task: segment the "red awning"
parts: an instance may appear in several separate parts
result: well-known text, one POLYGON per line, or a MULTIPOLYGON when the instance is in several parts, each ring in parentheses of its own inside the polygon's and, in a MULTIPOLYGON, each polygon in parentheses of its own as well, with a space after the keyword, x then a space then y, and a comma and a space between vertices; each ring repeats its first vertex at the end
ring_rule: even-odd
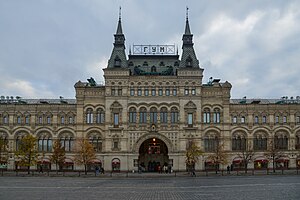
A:
POLYGON ((289 159, 287 158, 280 158, 275 161, 279 163, 282 162, 289 162, 289 159))
POLYGON ((101 161, 97 159, 93 159, 91 160, 87 163, 94 164, 101 164, 101 161))
POLYGON ((50 164, 51 163, 49 159, 42 159, 44 160, 40 160, 36 163, 41 164, 50 164))
POLYGON ((257 159, 253 162, 267 163, 270 162, 266 159, 257 159))
POLYGON ((73 160, 72 160, 68 158, 67 158, 64 160, 64 164, 69 165, 70 165, 74 164, 73 160))
POLYGON ((232 163, 237 164, 241 163, 243 161, 242 158, 236 158, 234 159, 233 159, 232 163))

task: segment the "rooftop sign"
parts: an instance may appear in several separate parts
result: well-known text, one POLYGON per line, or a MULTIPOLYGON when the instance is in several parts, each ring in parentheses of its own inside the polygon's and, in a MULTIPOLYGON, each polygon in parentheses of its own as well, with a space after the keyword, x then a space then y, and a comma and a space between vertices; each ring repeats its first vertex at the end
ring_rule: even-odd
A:
POLYGON ((132 54, 135 55, 176 55, 175 49, 175 45, 133 45, 133 50, 132 54))

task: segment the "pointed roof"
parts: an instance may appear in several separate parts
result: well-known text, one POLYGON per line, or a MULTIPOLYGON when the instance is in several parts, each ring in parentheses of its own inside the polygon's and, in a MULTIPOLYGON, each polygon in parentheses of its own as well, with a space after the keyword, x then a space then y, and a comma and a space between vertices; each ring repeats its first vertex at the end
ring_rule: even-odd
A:
POLYGON ((187 35, 191 35, 190 26, 189 27, 188 13, 188 6, 186 9, 186 20, 185 33, 183 34, 187 35))
POLYGON ((121 19, 121 6, 119 9, 119 19, 117 28, 116 35, 122 35, 123 34, 122 30, 121 19))

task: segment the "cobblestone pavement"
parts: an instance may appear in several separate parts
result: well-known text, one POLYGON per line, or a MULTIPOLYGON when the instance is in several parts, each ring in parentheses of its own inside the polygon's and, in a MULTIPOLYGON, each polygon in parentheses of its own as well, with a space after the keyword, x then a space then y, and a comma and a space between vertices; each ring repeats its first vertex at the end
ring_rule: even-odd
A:
POLYGON ((170 199, 174 200, 181 199, 220 199, 224 200, 251 199, 280 199, 296 200, 300 199, 300 176, 295 176, 276 175, 272 176, 254 176, 200 177, 158 177, 130 178, 109 178, 89 177, 85 178, 81 177, 0 177, 0 200, 10 199, 97 199, 124 199, 128 200, 145 199, 170 199))

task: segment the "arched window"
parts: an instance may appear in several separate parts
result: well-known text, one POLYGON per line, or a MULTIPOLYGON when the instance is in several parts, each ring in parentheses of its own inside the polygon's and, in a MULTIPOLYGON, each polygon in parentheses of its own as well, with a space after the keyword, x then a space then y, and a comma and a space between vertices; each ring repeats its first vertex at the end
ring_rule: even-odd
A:
POLYGON ((3 153, 7 152, 8 146, 8 134, 4 133, 5 132, 0 132, 0 149, 1 147, 0 152, 0 162, 2 157, 1 153, 3 153))
POLYGON ((295 149, 300 149, 300 133, 298 130, 296 137, 295 145, 295 149))
POLYGON ((25 119, 25 124, 28 125, 30 124, 30 115, 28 114, 26 114, 25 119))
POLYGON ((171 123, 174 124, 178 122, 178 116, 179 118, 178 109, 176 107, 172 107, 171 110, 171 123))
POLYGON ((216 108, 215 110, 214 108, 213 118, 213 122, 216 123, 220 123, 220 109, 216 108))
POLYGON ((267 117, 265 116, 262 117, 262 122, 263 124, 267 123, 267 117))
POLYGON ((238 134, 234 134, 232 138, 232 150, 235 151, 241 151, 246 150, 246 139, 243 134, 237 133, 238 134))
POLYGON ((105 114, 104 110, 100 108, 101 109, 97 109, 96 123, 100 124, 104 123, 105 119, 104 121, 105 114))
POLYGON ((275 134, 274 139, 275 149, 282 150, 288 150, 288 137, 286 133, 284 132, 279 132, 275 134))
POLYGON ((90 107, 88 110, 87 108, 86 115, 86 123, 91 124, 93 123, 93 111, 90 107))
POLYGON ((20 124, 22 123, 21 116, 17 116, 17 124, 21 125, 20 124))
POLYGON ((162 107, 164 108, 161 108, 160 113, 160 122, 166 124, 168 121, 168 112, 166 107, 162 107))
POLYGON ((27 133, 23 132, 18 132, 16 136, 16 151, 20 150, 19 149, 20 143, 21 145, 22 138, 26 136, 27 133))
POLYGON ((150 109, 150 123, 152 124, 156 124, 157 122, 157 109, 153 107, 150 109))
POLYGON ((134 108, 130 108, 129 111, 129 123, 136 123, 136 109, 134 108))
POLYGON ((156 72, 156 67, 154 66, 151 67, 151 72, 156 72))
POLYGON ((74 140, 73 137, 69 137, 65 136, 67 137, 61 137, 60 140, 61 145, 65 150, 67 152, 73 151, 72 150, 74 144, 74 140))
POLYGON ((52 150, 52 142, 51 135, 46 133, 41 133, 43 134, 39 134, 38 141, 38 151, 43 152, 51 152, 52 150))
POLYGON ((217 135, 213 133, 209 133, 211 134, 207 134, 204 139, 204 147, 206 152, 215 152, 218 147, 219 143, 219 139, 217 135))
POLYGON ((8 115, 4 115, 3 118, 3 124, 5 125, 9 124, 8 123, 9 116, 8 115))
POLYGON ((205 108, 203 112, 203 123, 210 123, 210 109, 209 108, 205 108))
POLYGON ((267 150, 267 135, 263 133, 258 133, 254 135, 253 142, 253 149, 257 151, 260 151, 267 150))
POLYGON ((102 150, 102 139, 100 134, 96 133, 92 134, 89 137, 89 142, 93 145, 95 152, 101 152, 102 150))
POLYGON ((146 108, 142 107, 141 109, 140 107, 139 115, 139 119, 140 123, 147 123, 147 112, 146 108))

